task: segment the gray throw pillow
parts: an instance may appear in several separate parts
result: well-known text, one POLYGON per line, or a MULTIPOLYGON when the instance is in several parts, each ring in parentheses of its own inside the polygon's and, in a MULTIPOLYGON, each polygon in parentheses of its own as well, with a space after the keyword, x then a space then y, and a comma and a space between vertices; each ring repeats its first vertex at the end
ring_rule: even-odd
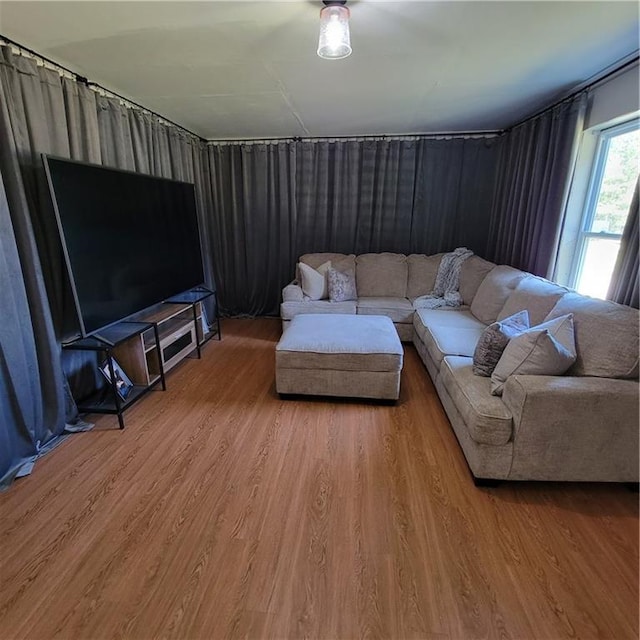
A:
POLYGON ((576 360, 576 353, 573 318, 573 314, 567 314, 533 327, 521 333, 510 340, 501 357, 491 377, 491 394, 496 395, 502 395, 504 385, 509 376, 516 375, 537 375, 558 376, 564 374, 576 360))
POLYGON ((338 302, 356 300, 357 296, 355 275, 355 271, 351 269, 344 272, 331 268, 327 273, 328 293, 331 302, 338 302))
POLYGON ((473 373, 480 376, 490 377, 502 355, 510 339, 529 328, 529 315, 526 309, 501 320, 490 324, 483 332, 477 343, 473 356, 473 373))

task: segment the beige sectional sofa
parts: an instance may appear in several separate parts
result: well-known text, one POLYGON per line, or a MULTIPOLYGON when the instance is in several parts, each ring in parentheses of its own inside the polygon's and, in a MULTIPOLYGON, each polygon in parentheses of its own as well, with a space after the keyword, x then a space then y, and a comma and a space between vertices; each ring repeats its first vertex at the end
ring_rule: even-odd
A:
POLYGON ((414 309, 415 299, 432 291, 442 253, 434 256, 381 253, 356 256, 324 253, 303 255, 300 260, 315 268, 330 259, 335 269, 355 269, 358 300, 346 302, 308 301, 296 281, 284 287, 281 311, 284 329, 294 315, 308 312, 389 315, 403 341, 412 340, 432 380, 475 479, 544 480, 638 482, 639 412, 638 357, 638 311, 615 303, 585 297, 553 283, 507 266, 494 264, 474 256, 465 261, 460 272, 460 292, 464 305, 456 309, 414 309), (514 375, 507 378, 502 396, 491 395, 491 379, 472 373, 473 356, 476 345, 486 326, 526 308, 532 325, 568 314, 573 314, 577 360, 563 376, 514 375))

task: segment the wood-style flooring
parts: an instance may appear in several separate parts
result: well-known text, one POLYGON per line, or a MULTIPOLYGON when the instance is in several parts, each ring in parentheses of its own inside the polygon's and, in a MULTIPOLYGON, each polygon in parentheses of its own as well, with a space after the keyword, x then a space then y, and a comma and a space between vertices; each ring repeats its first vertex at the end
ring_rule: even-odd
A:
POLYGON ((212 341, 203 350, 203 359, 187 359, 168 375, 168 391, 154 391, 126 413, 126 430, 119 431, 115 416, 95 416, 95 430, 73 436, 37 463, 33 473, 0 495, 0 639, 77 639, 360 638, 511 639, 606 638, 617 640, 638 638, 638 495, 619 485, 534 483, 505 483, 492 489, 477 489, 427 374, 412 346, 406 345, 401 397, 396 407, 366 402, 310 399, 280 400, 274 388, 274 346, 279 336, 279 321, 272 319, 223 321, 223 342, 212 341))

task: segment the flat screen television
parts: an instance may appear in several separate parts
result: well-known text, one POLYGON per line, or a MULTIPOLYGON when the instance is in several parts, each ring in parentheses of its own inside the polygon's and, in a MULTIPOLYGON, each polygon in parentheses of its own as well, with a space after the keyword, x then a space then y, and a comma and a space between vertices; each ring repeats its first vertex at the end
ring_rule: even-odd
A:
POLYGON ((201 248, 193 184, 176 181, 43 155, 44 164, 83 336, 94 335, 102 329, 166 299, 203 284, 204 278, 201 248))

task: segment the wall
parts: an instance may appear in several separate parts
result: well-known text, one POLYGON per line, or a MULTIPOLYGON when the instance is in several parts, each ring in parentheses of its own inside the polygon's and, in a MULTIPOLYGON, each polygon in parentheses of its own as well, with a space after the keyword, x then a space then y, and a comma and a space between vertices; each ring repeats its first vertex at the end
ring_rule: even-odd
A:
POLYGON ((585 129, 591 129, 595 127, 610 126, 617 124, 619 120, 623 119, 629 115, 640 110, 640 71, 638 61, 622 72, 613 76, 593 89, 591 93, 590 104, 586 116, 585 129))

